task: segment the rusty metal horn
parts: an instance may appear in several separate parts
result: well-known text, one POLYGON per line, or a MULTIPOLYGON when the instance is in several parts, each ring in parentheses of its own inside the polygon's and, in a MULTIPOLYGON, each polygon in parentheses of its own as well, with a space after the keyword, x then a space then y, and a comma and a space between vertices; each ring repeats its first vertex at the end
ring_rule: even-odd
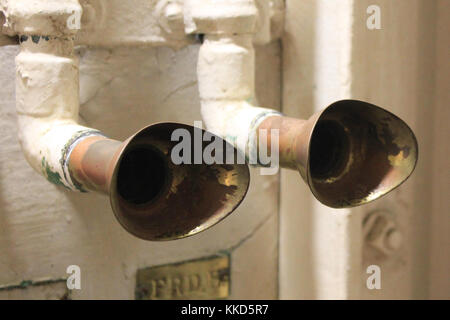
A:
MULTIPOLYGON (((247 164, 223 164, 219 162, 211 164, 194 164, 194 160, 188 163, 176 164, 171 160, 171 151, 178 142, 171 139, 172 132, 178 129, 186 130, 193 137, 195 130, 200 130, 203 135, 205 130, 178 123, 157 123, 144 128, 124 142, 109 139, 99 136, 89 137, 78 143, 70 155, 69 170, 73 181, 84 188, 109 194, 112 209, 118 221, 127 231, 140 238, 147 240, 169 240, 182 238, 193 235, 210 227, 228 216, 241 202, 245 196, 249 185, 249 170, 247 164)), ((222 139, 211 134, 225 148, 230 147, 237 157, 237 150, 222 139)), ((206 146, 206 142, 201 142, 202 151, 206 146)), ((194 152, 190 153, 191 160, 194 156, 194 152)))
MULTIPOLYGON (((316 198, 325 205, 336 208, 351 207, 365 204, 386 194, 404 182, 414 170, 418 156, 418 147, 416 137, 406 123, 393 114, 375 105, 356 100, 341 100, 332 104, 322 111, 315 114, 307 120, 303 120, 286 117, 269 117, 261 123, 258 129, 279 129, 279 160, 282 167, 298 170, 316 198)), ((267 147, 270 153, 270 138, 267 147)))

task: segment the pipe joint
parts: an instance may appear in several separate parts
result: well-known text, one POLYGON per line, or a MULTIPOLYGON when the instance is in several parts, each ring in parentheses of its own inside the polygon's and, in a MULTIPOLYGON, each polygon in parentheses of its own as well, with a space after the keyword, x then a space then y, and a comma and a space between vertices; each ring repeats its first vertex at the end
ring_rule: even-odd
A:
POLYGON ((184 17, 185 27, 185 32, 189 34, 193 33, 200 34, 250 34, 256 31, 258 12, 254 0, 191 0, 186 0, 184 17))
POLYGON ((82 8, 78 0, 36 0, 32 1, 26 0, 0 0, 0 10, 5 17, 5 23, 3 31, 11 36, 18 35, 62 36, 75 35, 81 26, 82 8))
POLYGON ((258 149, 258 136, 257 131, 259 124, 269 117, 280 116, 280 112, 272 109, 262 108, 257 106, 254 90, 254 77, 255 55, 251 35, 225 35, 207 34, 199 52, 197 71, 202 116, 208 130, 218 135, 237 147, 246 157, 250 164, 260 164, 258 149))

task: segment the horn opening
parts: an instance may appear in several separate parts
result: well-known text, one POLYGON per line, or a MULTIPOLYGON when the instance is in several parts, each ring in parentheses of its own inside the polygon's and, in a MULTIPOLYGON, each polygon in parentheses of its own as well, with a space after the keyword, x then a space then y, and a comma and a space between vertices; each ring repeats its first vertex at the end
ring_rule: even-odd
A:
POLYGON ((119 196, 126 201, 138 205, 142 205, 150 202, 159 196, 167 186, 170 175, 164 156, 157 150, 150 146, 142 145, 131 148, 124 153, 119 165, 117 175, 117 191, 119 196))
MULTIPOLYGON (((406 123, 393 114, 377 106, 359 100, 342 100, 334 103, 320 112, 313 115, 307 120, 278 116, 267 117, 259 126, 258 130, 279 130, 279 162, 282 167, 297 170, 308 184, 315 197, 325 205, 336 208, 352 207, 364 204, 383 196, 400 185, 411 175, 417 162, 418 148, 415 136, 406 123)), ((272 142, 269 137, 266 147, 269 153, 272 142)))
POLYGON ((331 207, 339 208, 357 206, 374 200, 388 193, 397 187, 407 179, 414 169, 417 159, 417 141, 410 128, 400 119, 388 111, 371 104, 355 100, 342 100, 333 104, 320 113, 312 130, 308 154, 307 170, 308 180, 312 191, 318 200, 331 207))

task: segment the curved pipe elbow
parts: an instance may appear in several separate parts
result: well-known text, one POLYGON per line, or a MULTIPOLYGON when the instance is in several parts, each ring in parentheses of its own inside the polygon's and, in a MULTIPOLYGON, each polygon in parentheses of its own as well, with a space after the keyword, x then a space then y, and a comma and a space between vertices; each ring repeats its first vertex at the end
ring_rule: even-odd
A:
POLYGON ((18 117, 18 136, 26 159, 35 170, 46 177, 52 183, 77 191, 86 191, 73 183, 68 170, 68 163, 71 151, 76 144, 85 137, 102 134, 97 130, 77 124, 79 107, 78 96, 78 62, 71 52, 72 44, 70 40, 39 38, 36 44, 30 37, 21 45, 21 51, 16 58, 16 105, 18 117))
POLYGON ((365 102, 354 100, 344 100, 336 102, 307 120, 288 118, 274 110, 255 107, 252 103, 254 99, 254 51, 250 35, 214 35, 205 35, 205 40, 200 49, 198 63, 198 77, 202 115, 207 128, 236 146, 245 155, 250 164, 275 167, 269 174, 277 173, 278 166, 298 170, 317 199, 327 206, 338 208, 357 206, 374 200, 388 193, 406 180, 414 169, 417 159, 417 141, 412 131, 402 120, 385 110, 365 102), (273 155, 277 163, 271 163, 273 155), (264 155, 271 155, 264 159, 264 155))
POLYGON ((249 163, 253 165, 261 163, 259 158, 258 149, 258 127, 264 120, 270 117, 280 117, 282 114, 276 110, 258 107, 246 101, 201 101, 201 111, 202 117, 206 125, 207 130, 221 137, 234 146, 245 156, 249 163))
POLYGON ((256 106, 254 91, 254 52, 251 33, 244 35, 207 35, 200 49, 197 67, 197 72, 201 105, 201 113, 207 129, 237 147, 241 153, 246 155, 246 159, 251 159, 250 164, 260 163, 258 159, 253 156, 257 153, 256 136, 258 125, 267 117, 281 115, 278 111, 256 106))

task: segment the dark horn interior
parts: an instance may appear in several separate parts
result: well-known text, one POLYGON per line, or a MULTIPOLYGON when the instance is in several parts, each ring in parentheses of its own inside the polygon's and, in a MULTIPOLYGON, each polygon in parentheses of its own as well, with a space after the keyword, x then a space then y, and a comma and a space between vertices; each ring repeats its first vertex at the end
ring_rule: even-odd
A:
POLYGON ((344 127, 335 121, 323 121, 318 123, 311 138, 310 159, 310 164, 311 175, 313 179, 327 179, 339 176, 345 168, 346 165, 349 158, 349 138, 346 133, 344 127))
POLYGON ((117 184, 118 194, 125 200, 137 205, 148 203, 157 197, 164 189, 169 175, 165 160, 160 152, 148 146, 137 146, 125 152, 120 162, 117 177, 117 184))

